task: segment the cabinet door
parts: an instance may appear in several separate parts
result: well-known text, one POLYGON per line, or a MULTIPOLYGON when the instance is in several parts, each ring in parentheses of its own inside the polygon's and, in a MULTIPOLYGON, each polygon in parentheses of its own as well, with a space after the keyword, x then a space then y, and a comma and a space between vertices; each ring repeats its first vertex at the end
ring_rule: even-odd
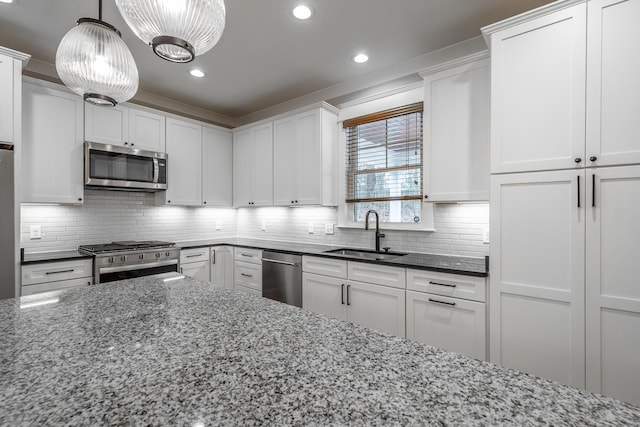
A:
POLYGON ((168 188, 166 192, 167 203, 172 205, 197 206, 202 205, 202 129, 200 125, 168 118, 166 123, 167 129, 167 136, 166 140, 168 159, 168 188))
POLYGON ((407 291, 407 338, 461 354, 481 360, 486 360, 486 319, 485 304, 437 295, 407 291))
POLYGON ((15 106, 14 89, 14 60, 8 56, 0 55, 0 142, 10 143, 14 143, 14 134, 13 130, 14 124, 14 110, 15 106))
POLYGON ((163 115, 144 110, 140 110, 135 108, 129 108, 129 144, 135 148, 157 152, 165 152, 166 148, 165 116, 163 115))
POLYGON ((203 126, 202 157, 203 181, 203 205, 210 206, 232 206, 233 156, 233 147, 232 136, 230 132, 215 129, 203 126))
POLYGON ((347 320, 346 291, 346 281, 339 278, 330 277, 308 273, 303 273, 303 304, 302 302, 303 309, 322 314, 342 320, 347 320))
POLYGON ((492 362, 577 387, 584 387, 585 363, 584 347, 585 343, 584 311, 585 223, 584 171, 560 171, 492 176, 491 201, 491 224, 492 236, 490 260, 490 357, 492 362))
POLYGON ((262 294, 262 267, 260 264, 256 264, 238 261, 234 261, 234 275, 235 285, 251 289, 262 294))
POLYGON ((429 201, 489 201, 489 110, 490 106, 489 79, 489 60, 485 59, 430 75, 425 77, 424 148, 424 161, 425 169, 423 189, 429 201))
POLYGON ((23 93, 23 107, 22 202, 80 204, 83 200, 83 99, 77 95, 25 82, 23 93))
POLYGON ((129 111, 128 107, 120 105, 109 107, 96 106, 85 102, 85 140, 95 142, 120 146, 129 145, 129 111))
POLYGON ((491 172, 495 173, 575 168, 574 158, 580 158, 584 166, 585 138, 585 74, 586 52, 586 4, 582 3, 506 29, 493 34, 491 40, 491 142, 491 172))
POLYGON ((638 240, 640 229, 640 166, 630 166, 587 170, 587 183, 595 185, 595 192, 591 187, 588 192, 595 196, 595 203, 589 200, 587 228, 587 381, 587 389, 623 400, 636 405, 640 405, 640 292, 638 284, 637 264, 640 259, 640 247, 638 240))
POLYGON ((254 206, 273 206, 273 139, 272 122, 259 127, 254 130, 254 150, 255 154, 254 159, 254 167, 255 171, 254 180, 254 206))
POLYGON ((347 281, 347 320, 366 327, 398 336, 405 337, 405 290, 354 281, 347 281))
POLYGON ((211 248, 210 261, 211 259, 210 281, 215 284, 228 288, 234 288, 233 268, 233 248, 228 246, 216 246, 211 248))
POLYGON ((273 163, 274 167, 273 172, 274 204, 280 206, 287 206, 294 205, 298 196, 297 192, 298 182, 298 159, 299 157, 297 144, 300 142, 297 137, 297 128, 295 115, 274 122, 273 127, 273 163))
POLYGON ((233 172, 234 176, 233 193, 234 193, 233 200, 234 206, 239 207, 249 207, 253 201, 253 187, 255 171, 253 166, 255 162, 255 153, 253 147, 253 133, 249 130, 244 130, 234 134, 234 156, 233 154, 234 165, 233 172))
POLYGON ((199 280, 208 282, 210 278, 210 269, 208 261, 202 261, 200 262, 181 264, 180 269, 182 274, 195 278, 199 280))
POLYGON ((318 205, 322 203, 322 151, 320 111, 316 109, 310 112, 298 114, 296 117, 296 149, 297 147, 295 162, 292 166, 296 171, 297 194, 296 199, 296 205, 318 205))
POLYGON ((587 156, 589 165, 608 165, 640 163, 640 121, 637 116, 640 109, 640 51, 637 47, 637 42, 640 38, 640 0, 590 0, 588 4, 588 14, 587 111, 587 156), (598 159, 594 161, 589 160, 592 156, 598 159))

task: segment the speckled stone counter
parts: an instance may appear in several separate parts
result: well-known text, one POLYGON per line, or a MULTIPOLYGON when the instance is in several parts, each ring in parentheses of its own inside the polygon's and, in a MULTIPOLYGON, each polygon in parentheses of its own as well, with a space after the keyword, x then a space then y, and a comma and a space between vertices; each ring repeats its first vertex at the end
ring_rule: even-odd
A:
POLYGON ((38 252, 39 253, 26 253, 20 264, 24 265, 42 263, 56 261, 63 261, 76 259, 81 258, 92 258, 92 256, 80 253, 76 250, 66 250, 64 251, 38 252))
POLYGON ((392 259, 382 260, 370 260, 325 252, 339 247, 334 246, 277 241, 237 238, 239 239, 220 239, 189 241, 177 242, 178 246, 185 248, 202 247, 216 245, 228 245, 259 249, 265 249, 302 255, 311 255, 384 265, 408 268, 423 269, 448 273, 484 277, 488 276, 488 260, 484 258, 454 256, 422 253, 408 253, 403 256, 392 259))
POLYGON ((397 424, 404 425, 639 425, 640 408, 392 336, 273 301, 187 278, 165 282, 156 276, 72 290, 0 302, 0 425, 329 425, 397 424))

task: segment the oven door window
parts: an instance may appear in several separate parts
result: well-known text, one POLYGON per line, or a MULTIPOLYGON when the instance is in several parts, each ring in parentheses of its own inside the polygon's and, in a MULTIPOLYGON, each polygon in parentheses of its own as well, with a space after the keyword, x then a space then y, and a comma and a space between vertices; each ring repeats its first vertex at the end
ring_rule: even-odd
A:
POLYGON ((154 166, 152 158, 120 153, 90 150, 90 178, 111 180, 141 182, 147 182, 152 183, 154 180, 154 166))
POLYGON ((172 265, 157 266, 143 269, 133 270, 129 270, 114 272, 104 273, 100 273, 99 282, 102 283, 128 279, 163 273, 172 272, 177 272, 178 267, 177 264, 170 264, 172 265))

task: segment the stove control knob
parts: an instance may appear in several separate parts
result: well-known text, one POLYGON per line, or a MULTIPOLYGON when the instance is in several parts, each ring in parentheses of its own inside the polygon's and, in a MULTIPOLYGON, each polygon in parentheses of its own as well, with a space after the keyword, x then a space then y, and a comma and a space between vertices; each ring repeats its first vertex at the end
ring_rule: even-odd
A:
POLYGON ((158 253, 155 253, 156 258, 160 258, 161 257, 161 253, 160 252, 156 252, 158 253))
POLYGON ((126 256, 124 255, 120 257, 121 261, 124 261, 122 262, 126 261, 126 256))
POLYGON ((143 260, 144 258, 144 254, 140 254, 139 257, 140 260, 143 260))
POLYGON ((115 262, 114 261, 114 257, 112 256, 108 258, 108 262, 111 263, 115 262))
POLYGON ((171 256, 170 255, 170 252, 166 252, 165 255, 167 257, 171 256))

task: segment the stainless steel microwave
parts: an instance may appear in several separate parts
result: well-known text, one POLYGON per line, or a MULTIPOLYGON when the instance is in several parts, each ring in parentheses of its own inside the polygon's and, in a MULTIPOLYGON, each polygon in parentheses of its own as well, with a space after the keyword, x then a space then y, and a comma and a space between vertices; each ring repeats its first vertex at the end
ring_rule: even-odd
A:
POLYGON ((85 186, 120 190, 141 191, 159 191, 167 189, 167 166, 168 158, 167 154, 131 148, 85 141, 85 186))

